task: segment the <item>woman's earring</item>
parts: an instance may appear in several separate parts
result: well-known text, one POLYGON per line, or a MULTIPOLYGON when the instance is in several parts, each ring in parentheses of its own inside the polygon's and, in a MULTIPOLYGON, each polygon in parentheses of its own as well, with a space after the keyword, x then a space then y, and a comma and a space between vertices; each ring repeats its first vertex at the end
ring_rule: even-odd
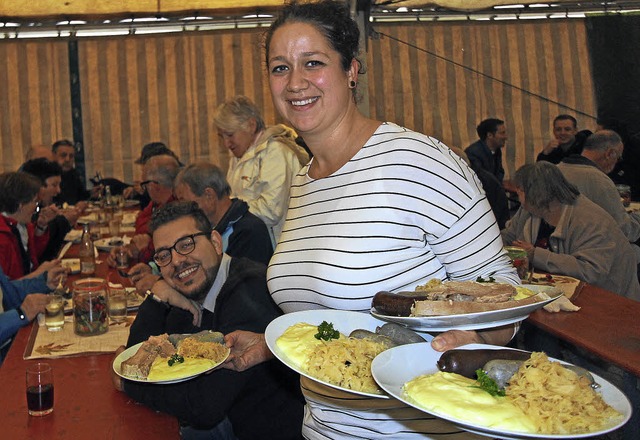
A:
POLYGON ((356 82, 353 80, 351 80, 349 84, 349 86, 352 90, 353 89, 356 87, 356 82))

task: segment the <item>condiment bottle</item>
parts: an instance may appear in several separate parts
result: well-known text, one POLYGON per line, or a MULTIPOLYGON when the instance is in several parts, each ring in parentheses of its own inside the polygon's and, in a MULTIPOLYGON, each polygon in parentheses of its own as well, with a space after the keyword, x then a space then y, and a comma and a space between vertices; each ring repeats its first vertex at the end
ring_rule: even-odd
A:
POLYGON ((95 254, 93 241, 91 237, 90 228, 90 224, 84 224, 82 236, 80 244, 79 255, 82 275, 92 275, 95 271, 95 254))

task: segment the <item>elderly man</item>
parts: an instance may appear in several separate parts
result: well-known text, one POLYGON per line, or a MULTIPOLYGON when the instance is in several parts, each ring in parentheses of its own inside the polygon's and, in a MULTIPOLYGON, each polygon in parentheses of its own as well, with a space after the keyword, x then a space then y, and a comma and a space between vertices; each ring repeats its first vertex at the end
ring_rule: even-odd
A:
POLYGON ((465 152, 474 170, 483 169, 495 176, 498 181, 502 183, 505 174, 502 163, 502 157, 501 150, 505 145, 508 138, 506 128, 504 121, 494 118, 484 119, 477 127, 476 130, 480 139, 465 149, 465 152))
POLYGON ((267 265, 273 253, 273 249, 268 229, 262 220, 250 212, 248 204, 240 199, 230 197, 231 190, 223 172, 220 168, 212 164, 203 162, 189 165, 178 174, 174 188, 175 194, 179 199, 196 202, 205 213, 217 232, 221 235, 223 243, 223 251, 233 257, 245 257, 267 265))
MULTIPOLYGON (((143 341, 150 336, 166 333, 193 333, 203 330, 215 330, 226 334, 235 330, 264 331, 268 323, 281 313, 270 297, 266 284, 266 266, 243 258, 234 258, 222 253, 222 241, 204 213, 194 202, 173 202, 154 212, 150 228, 156 250, 154 259, 162 271, 163 281, 158 282, 141 306, 129 333, 128 347, 143 341), (200 322, 194 326, 192 313, 181 308, 170 306, 164 301, 171 296, 187 303, 195 303, 201 312, 200 322)), ((174 415, 181 421, 181 438, 299 439, 303 412, 301 397, 296 390, 298 378, 276 360, 240 373, 222 369, 181 383, 158 386, 114 379, 115 385, 136 400, 158 410, 174 415)))
MULTIPOLYGON (((143 167, 143 181, 141 185, 149 195, 151 201, 138 215, 135 222, 135 233, 128 248, 131 257, 145 263, 150 262, 154 251, 149 230, 149 224, 154 211, 170 202, 175 200, 173 193, 173 185, 180 168, 179 164, 176 158, 170 155, 160 155, 149 158, 143 167)), ((115 266, 115 248, 111 253, 108 260, 109 264, 115 266)))
POLYGON ((580 154, 586 139, 592 132, 588 130, 577 131, 577 121, 572 115, 562 114, 556 117, 553 122, 553 133, 554 137, 550 140, 537 157, 537 161, 546 161, 557 164, 565 157, 574 154, 580 154))
MULTIPOLYGON (((635 213, 630 214, 626 212, 614 183, 608 176, 622 157, 623 147, 622 140, 618 134, 610 130, 600 130, 590 136, 586 141, 581 155, 571 155, 564 159, 558 166, 566 179, 578 188, 581 194, 585 196, 598 205, 611 215, 630 242, 636 242, 640 237, 640 217, 635 213)), ((634 246, 637 255, 640 254, 640 248, 634 246)))
POLYGON ((64 139, 55 142, 52 146, 52 150, 55 160, 62 167, 61 185, 61 193, 55 199, 58 204, 66 203, 70 205, 75 205, 80 201, 89 199, 91 193, 86 190, 84 185, 75 167, 75 147, 71 141, 64 139))
POLYGON ((582 194, 565 179, 557 166, 544 161, 522 166, 515 174, 514 183, 522 206, 501 233, 505 245, 513 244, 525 248, 535 268, 546 272, 571 276, 635 300, 640 300, 640 287, 636 272, 635 257, 631 246, 610 215, 582 194))

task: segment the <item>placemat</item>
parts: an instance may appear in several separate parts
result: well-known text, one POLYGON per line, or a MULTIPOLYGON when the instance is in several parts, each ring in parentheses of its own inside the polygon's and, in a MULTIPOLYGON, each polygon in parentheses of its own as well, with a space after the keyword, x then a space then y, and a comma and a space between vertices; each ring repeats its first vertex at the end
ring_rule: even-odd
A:
POLYGON ((583 283, 581 280, 572 277, 561 275, 552 275, 539 272, 535 272, 532 279, 532 284, 553 286, 563 291, 565 296, 570 299, 579 292, 583 283))
POLYGON ((40 326, 37 321, 33 324, 32 329, 23 357, 25 359, 52 358, 114 352, 119 347, 126 344, 128 338, 130 326, 136 316, 128 316, 123 323, 110 323, 108 331, 102 335, 90 336, 79 336, 74 333, 73 316, 66 316, 64 326, 62 330, 55 332, 48 331, 43 322, 40 326))

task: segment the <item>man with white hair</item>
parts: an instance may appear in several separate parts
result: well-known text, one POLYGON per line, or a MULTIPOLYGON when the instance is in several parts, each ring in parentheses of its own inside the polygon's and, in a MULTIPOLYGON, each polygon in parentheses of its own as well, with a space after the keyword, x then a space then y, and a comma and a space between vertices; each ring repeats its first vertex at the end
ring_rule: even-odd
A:
MULTIPOLYGON (((578 188, 582 194, 601 207, 612 216, 630 242, 636 242, 640 237, 640 217, 635 213, 627 213, 614 183, 607 174, 611 172, 622 157, 623 147, 622 140, 618 134, 611 130, 600 130, 590 136, 585 143, 582 153, 569 156, 562 161, 558 166, 566 179, 578 188)), ((636 253, 640 255, 640 248, 634 246, 636 253)))

